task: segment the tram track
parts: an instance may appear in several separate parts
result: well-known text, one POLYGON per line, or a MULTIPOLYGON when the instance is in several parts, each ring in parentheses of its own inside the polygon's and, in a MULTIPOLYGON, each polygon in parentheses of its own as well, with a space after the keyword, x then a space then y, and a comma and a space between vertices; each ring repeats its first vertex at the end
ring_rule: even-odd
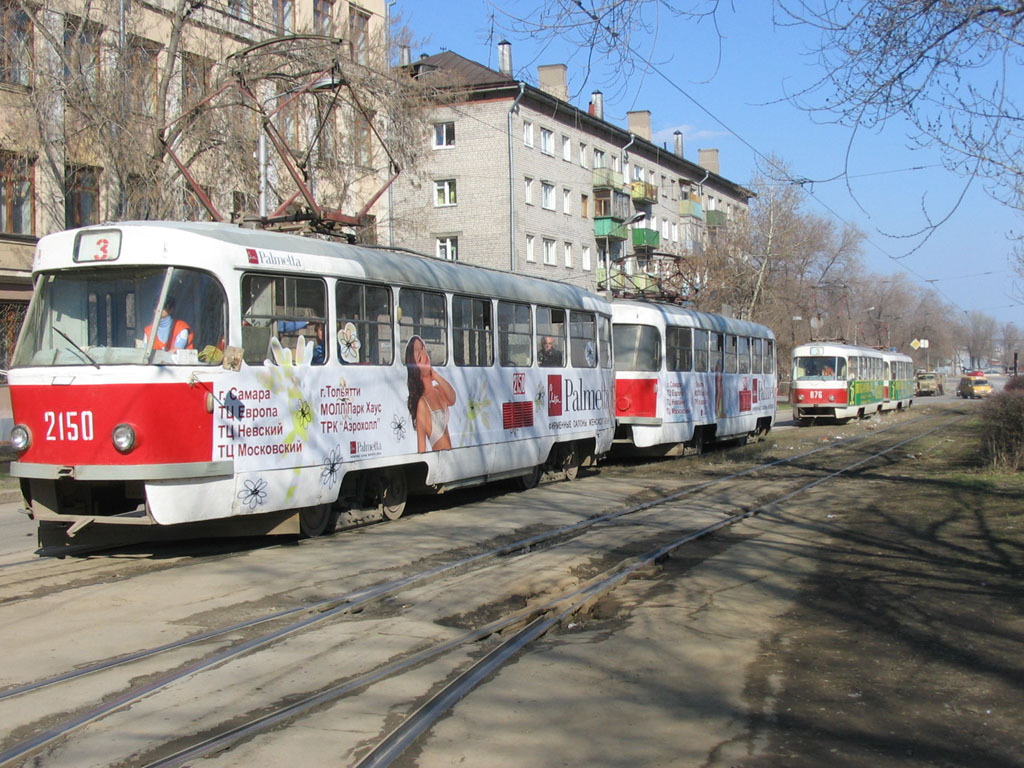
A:
MULTIPOLYGON (((674 502, 759 472, 761 481, 774 468, 793 464, 813 455, 843 449, 932 417, 924 416, 837 443, 830 443, 800 453, 703 482, 666 495, 516 541, 460 560, 397 579, 226 627, 120 659, 115 659, 0 693, 0 700, 20 696, 83 676, 111 670, 148 657, 238 633, 269 622, 282 622, 298 615, 302 617, 276 629, 208 655, 198 661, 134 687, 96 707, 85 710, 6 748, 0 755, 0 764, 11 764, 112 713, 207 669, 220 667, 231 661, 342 615, 364 610, 369 606, 444 579, 460 578, 493 565, 496 559, 518 552, 535 553, 578 538, 583 532, 674 502)), ((394 667, 382 665, 364 675, 352 675, 343 686, 322 690, 260 720, 229 739, 231 743, 261 729, 397 673, 402 668, 415 667, 453 649, 467 646, 514 626, 534 621, 555 611, 555 607, 565 603, 575 606, 574 597, 585 603, 593 598, 593 593, 582 587, 476 628, 439 646, 448 650, 438 651, 428 648, 408 652, 394 667)), ((949 420, 941 419, 941 425, 869 455, 829 474, 810 469, 819 475, 795 490, 772 494, 772 498, 754 509, 746 509, 686 534, 674 547, 755 514, 767 504, 776 504, 931 432, 949 420)), ((175 764, 198 753, 190 751, 183 757, 157 759, 154 765, 175 764)), ((621 562, 609 570, 634 572, 621 562)), ((207 751, 224 748, 222 741, 209 744, 207 751)), ((619 583, 614 574, 603 578, 619 583)), ((536 636, 551 629, 549 623, 536 636)), ((664 545, 649 551, 657 553, 664 545)), ((226 738, 222 733, 212 739, 226 738)))

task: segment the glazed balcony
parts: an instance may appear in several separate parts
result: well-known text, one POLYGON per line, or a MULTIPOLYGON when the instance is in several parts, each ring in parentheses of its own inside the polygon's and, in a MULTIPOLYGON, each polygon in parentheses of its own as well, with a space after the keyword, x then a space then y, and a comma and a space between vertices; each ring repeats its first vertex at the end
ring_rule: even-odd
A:
POLYGON ((656 185, 641 181, 634 181, 631 185, 631 195, 634 203, 645 204, 651 204, 657 202, 658 196, 658 188, 656 185))
POLYGON ((608 189, 594 191, 594 212, 595 218, 609 218, 618 221, 624 221, 632 215, 629 195, 617 190, 608 189))

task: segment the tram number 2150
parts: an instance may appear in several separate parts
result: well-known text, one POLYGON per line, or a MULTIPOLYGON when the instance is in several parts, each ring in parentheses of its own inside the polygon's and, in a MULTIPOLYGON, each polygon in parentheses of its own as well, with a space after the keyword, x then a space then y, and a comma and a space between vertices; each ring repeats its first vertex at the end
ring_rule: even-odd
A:
POLYGON ((91 441, 94 437, 94 426, 93 413, 89 411, 45 411, 43 417, 47 427, 45 440, 50 441, 91 441))

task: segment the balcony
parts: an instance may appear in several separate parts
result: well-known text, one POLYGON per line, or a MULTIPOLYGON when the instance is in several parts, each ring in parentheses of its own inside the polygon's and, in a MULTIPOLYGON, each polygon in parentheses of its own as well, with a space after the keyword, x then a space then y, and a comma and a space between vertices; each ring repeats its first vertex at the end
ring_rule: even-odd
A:
POLYGON ((660 233, 654 229, 638 227, 632 228, 632 242, 635 250, 641 250, 654 249, 660 247, 660 233))
POLYGON ((717 210, 708 210, 706 213, 706 222, 708 227, 723 227, 727 224, 728 220, 727 214, 723 211, 717 210))
POLYGON ((700 219, 704 219, 704 215, 702 205, 698 200, 683 199, 679 201, 679 214, 682 216, 689 216, 700 219))
POLYGON ((594 196, 595 209, 594 210, 595 218, 610 218, 619 221, 624 221, 630 217, 632 213, 629 195, 617 190, 606 189, 595 191, 594 196))
POLYGON ((593 171, 593 186, 595 189, 608 188, 619 190, 623 187, 624 181, 622 173, 608 168, 595 168, 593 171))
POLYGON ((622 222, 612 218, 594 218, 594 233, 597 238, 606 238, 611 241, 623 241, 627 239, 628 235, 628 229, 622 222))
POLYGON ((631 195, 634 203, 649 204, 657 202, 658 196, 658 186, 642 181, 634 181, 631 185, 631 195))

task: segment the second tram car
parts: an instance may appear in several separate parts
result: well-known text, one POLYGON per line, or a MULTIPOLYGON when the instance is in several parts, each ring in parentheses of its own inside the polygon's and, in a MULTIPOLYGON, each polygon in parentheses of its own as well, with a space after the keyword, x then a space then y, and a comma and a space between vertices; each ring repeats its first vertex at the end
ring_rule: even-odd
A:
POLYGON ((611 307, 604 298, 573 286, 409 254, 209 223, 137 222, 98 226, 48 235, 38 243, 34 264, 35 291, 9 376, 15 425, 11 441, 19 454, 10 471, 19 478, 32 517, 68 536, 87 525, 136 523, 164 525, 229 518, 277 520, 265 529, 318 535, 349 510, 372 510, 391 518, 402 514, 408 492, 441 490, 513 476, 533 485, 542 470, 557 470, 572 479, 581 463, 607 453, 613 440, 611 307))
POLYGON ((612 307, 616 387, 616 445, 644 453, 671 454, 686 451, 699 452, 706 443, 769 432, 775 422, 777 385, 774 333, 764 325, 691 310, 674 305, 632 300, 613 300, 612 307))
POLYGON ((874 348, 834 342, 814 342, 794 347, 792 354, 793 369, 790 397, 794 420, 801 425, 816 419, 848 420, 855 417, 866 418, 887 408, 896 409, 911 405, 913 392, 912 363, 910 357, 898 353, 884 352, 874 348))

